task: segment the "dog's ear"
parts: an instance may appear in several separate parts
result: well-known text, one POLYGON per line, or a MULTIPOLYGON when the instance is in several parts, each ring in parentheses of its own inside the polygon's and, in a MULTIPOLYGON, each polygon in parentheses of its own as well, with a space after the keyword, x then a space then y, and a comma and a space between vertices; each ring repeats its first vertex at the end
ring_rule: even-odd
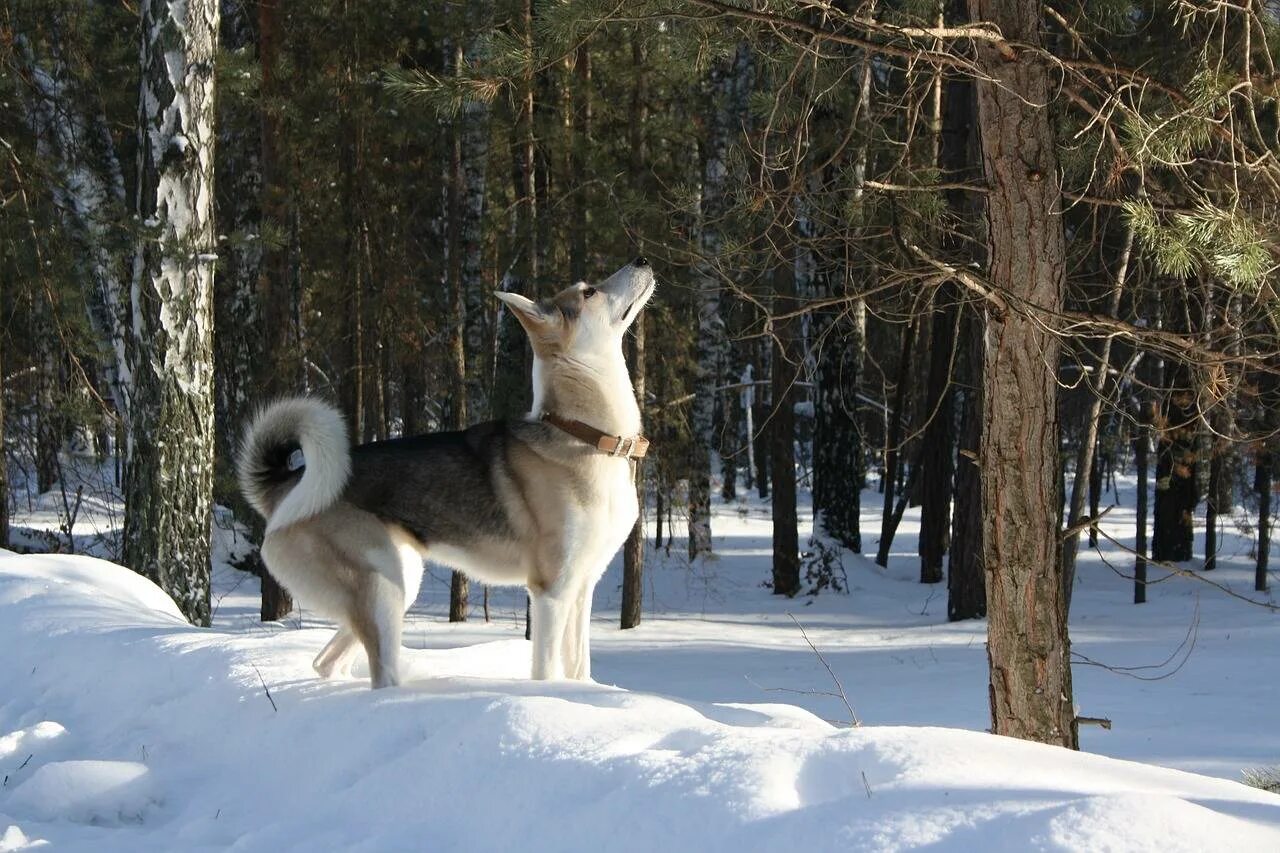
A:
POLYGON ((516 318, 530 334, 547 330, 559 316, 557 312, 547 312, 537 303, 519 294, 501 291, 497 291, 494 295, 510 308, 516 318))

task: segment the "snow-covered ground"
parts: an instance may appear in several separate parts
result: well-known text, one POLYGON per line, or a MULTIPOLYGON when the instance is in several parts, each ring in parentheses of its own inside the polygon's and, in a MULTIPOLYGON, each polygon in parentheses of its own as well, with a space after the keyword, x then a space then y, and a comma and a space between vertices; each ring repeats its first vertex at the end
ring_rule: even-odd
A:
MULTIPOLYGON (((770 574, 769 520, 764 505, 749 500, 716 508, 716 558, 688 565, 678 539, 669 554, 650 555, 644 625, 626 633, 616 629, 621 569, 615 564, 597 590, 592 636, 594 684, 530 683, 522 593, 493 591, 490 623, 481 623, 478 592, 470 624, 447 625, 447 573, 432 568, 405 631, 407 686, 374 694, 363 679, 320 683, 308 666, 329 630, 302 612, 282 626, 257 623, 256 580, 223 565, 216 573, 214 629, 190 629, 158 589, 124 569, 85 557, 0 555, 0 852, 46 840, 57 850, 576 850, 915 849, 1280 850, 1280 797, 1238 784, 1241 769, 1280 761, 1280 615, 1203 583, 1176 577, 1152 585, 1147 605, 1131 605, 1130 559, 1115 548, 1083 553, 1072 621, 1076 696, 1081 714, 1112 719, 1113 729, 1084 728, 1082 754, 988 736, 984 623, 946 623, 945 589, 915 583, 917 515, 904 519, 887 572, 858 556, 844 556, 851 592, 781 601, 761 584, 770 574), (796 623, 823 654, 864 726, 849 729, 850 710, 796 623)), ((1247 539, 1230 527, 1213 581, 1255 600, 1247 539)), ((1132 542, 1132 501, 1122 484, 1121 503, 1106 517, 1106 529, 1122 542, 1132 542)), ((865 495, 864 535, 870 547, 878 530, 878 495, 865 495)), ((61 499, 27 515, 30 526, 49 526, 61 499)), ((93 508, 79 520, 77 544, 93 544, 93 508)), ((236 547, 224 531, 219 555, 236 547)))

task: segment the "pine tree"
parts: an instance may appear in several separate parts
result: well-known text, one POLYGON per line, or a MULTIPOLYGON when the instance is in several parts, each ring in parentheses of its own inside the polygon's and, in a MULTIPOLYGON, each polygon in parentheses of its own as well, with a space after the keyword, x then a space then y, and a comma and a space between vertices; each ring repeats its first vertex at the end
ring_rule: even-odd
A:
MULTIPOLYGON (((979 463, 983 480, 983 542, 987 581, 992 732, 1075 748, 1077 741, 1057 524, 1058 489, 1057 342, 1033 317, 1000 301, 986 305, 987 324, 984 381, 984 419, 979 463)), ((1051 86, 1047 69, 1034 54, 1041 41, 1041 5, 1031 0, 1009 3, 969 0, 972 19, 993 22, 1008 41, 1033 48, 1026 51, 1003 42, 976 45, 977 66, 987 77, 976 82, 984 171, 987 181, 988 277, 993 290, 1050 313, 1061 311, 1065 282, 1065 242, 1059 211, 1061 196, 1055 138, 1047 113, 1037 105, 1048 102, 1051 86)))

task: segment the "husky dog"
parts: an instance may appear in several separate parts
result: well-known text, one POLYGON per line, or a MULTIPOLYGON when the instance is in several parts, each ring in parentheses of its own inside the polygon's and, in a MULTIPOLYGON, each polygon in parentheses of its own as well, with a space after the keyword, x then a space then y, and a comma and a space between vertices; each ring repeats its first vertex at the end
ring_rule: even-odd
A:
POLYGON ((590 677, 589 626, 593 588, 631 529, 639 512, 630 459, 643 456, 648 447, 622 349, 623 336, 655 290, 654 273, 641 257, 596 286, 578 283, 539 303, 504 291, 495 294, 510 308, 530 338, 534 354, 532 411, 522 419, 483 423, 460 432, 442 432, 350 447, 342 415, 329 404, 310 398, 285 398, 259 412, 245 434, 236 464, 243 494, 268 522, 261 552, 269 571, 304 604, 341 625, 312 664, 323 678, 349 669, 358 642, 366 649, 373 688, 398 685, 402 616, 416 598, 426 557, 490 585, 526 585, 532 598, 533 679, 590 677))

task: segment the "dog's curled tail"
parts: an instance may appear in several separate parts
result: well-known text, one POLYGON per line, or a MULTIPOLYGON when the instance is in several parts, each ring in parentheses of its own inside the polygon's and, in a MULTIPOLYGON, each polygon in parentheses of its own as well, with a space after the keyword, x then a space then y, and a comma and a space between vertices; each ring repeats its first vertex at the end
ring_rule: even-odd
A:
POLYGON ((268 405, 257 414, 243 436, 237 458, 237 473, 242 492, 249 503, 268 520, 268 529, 277 529, 323 512, 340 498, 350 474, 350 451, 346 426, 340 412, 330 404, 313 398, 298 397, 280 400, 268 405))

